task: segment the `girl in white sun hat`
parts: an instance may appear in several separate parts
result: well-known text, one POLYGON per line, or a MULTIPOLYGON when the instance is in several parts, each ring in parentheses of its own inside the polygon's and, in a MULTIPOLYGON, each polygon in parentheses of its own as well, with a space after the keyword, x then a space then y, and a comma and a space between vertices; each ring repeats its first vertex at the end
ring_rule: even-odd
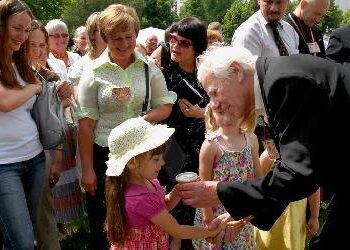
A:
POLYGON ((165 125, 153 125, 141 118, 131 118, 118 126, 112 130, 108 138, 108 145, 110 150, 109 159, 107 163, 108 168, 106 172, 106 189, 107 217, 106 222, 108 239, 112 245, 111 249, 169 249, 168 234, 180 238, 189 239, 213 237, 221 231, 220 227, 214 230, 209 230, 205 228, 185 225, 179 225, 175 219, 169 212, 180 201, 180 197, 176 194, 174 190, 165 196, 159 183, 156 178, 164 162, 162 155, 165 150, 165 143, 174 132, 174 128, 170 128, 165 125))

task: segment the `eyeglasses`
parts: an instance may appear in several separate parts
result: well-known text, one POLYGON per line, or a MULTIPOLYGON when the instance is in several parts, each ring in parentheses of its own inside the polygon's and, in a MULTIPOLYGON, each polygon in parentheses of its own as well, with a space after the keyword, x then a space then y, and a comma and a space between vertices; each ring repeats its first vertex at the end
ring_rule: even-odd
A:
POLYGON ((178 39, 174 34, 169 34, 169 41, 172 45, 173 44, 177 43, 179 47, 184 48, 188 48, 192 46, 192 41, 182 39, 178 39))
POLYGON ((49 37, 54 37, 52 38, 59 39, 60 37, 63 38, 67 38, 69 35, 66 33, 62 33, 60 34, 50 34, 49 37))

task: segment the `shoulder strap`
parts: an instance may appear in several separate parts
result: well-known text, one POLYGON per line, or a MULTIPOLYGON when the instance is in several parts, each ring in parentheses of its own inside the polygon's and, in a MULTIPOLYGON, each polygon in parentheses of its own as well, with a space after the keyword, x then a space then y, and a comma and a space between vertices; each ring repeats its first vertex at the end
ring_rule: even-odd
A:
POLYGON ((149 68, 147 63, 144 63, 145 71, 146 87, 146 91, 145 98, 142 109, 142 115, 146 113, 148 109, 149 97, 149 68))

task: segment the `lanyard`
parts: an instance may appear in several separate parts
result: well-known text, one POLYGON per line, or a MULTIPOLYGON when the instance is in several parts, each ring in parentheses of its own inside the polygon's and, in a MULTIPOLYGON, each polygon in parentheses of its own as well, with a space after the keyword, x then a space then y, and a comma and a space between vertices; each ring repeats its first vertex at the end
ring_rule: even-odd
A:
MULTIPOLYGON (((307 34, 304 31, 303 26, 300 21, 298 17, 296 17, 297 23, 298 21, 298 25, 295 21, 290 13, 289 12, 289 16, 291 20, 292 20, 294 24, 297 28, 304 42, 304 43, 308 45, 308 42, 307 42, 305 34, 307 34)), ((313 33, 311 28, 309 26, 308 29, 311 35, 312 43, 313 43, 317 42, 315 41, 313 33)), ((313 53, 314 57, 316 54, 317 53, 313 53)))

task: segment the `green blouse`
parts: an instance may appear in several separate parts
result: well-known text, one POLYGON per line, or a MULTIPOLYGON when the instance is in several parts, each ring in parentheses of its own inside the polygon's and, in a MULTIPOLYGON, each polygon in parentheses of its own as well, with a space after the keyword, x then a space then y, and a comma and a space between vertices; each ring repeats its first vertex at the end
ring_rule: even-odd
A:
POLYGON ((175 92, 168 91, 164 77, 161 71, 154 62, 150 62, 137 52, 132 53, 136 60, 125 69, 123 69, 111 61, 107 50, 87 68, 85 68, 78 86, 78 94, 79 108, 77 113, 78 119, 87 118, 96 120, 96 124, 94 132, 95 137, 94 142, 103 147, 108 146, 108 135, 113 128, 128 119, 140 116, 146 92, 146 84, 144 63, 149 64, 149 82, 150 86, 149 105, 151 109, 160 105, 167 104, 174 104, 177 97, 175 92), (116 94, 119 88, 131 90, 125 98, 118 98, 116 94))

